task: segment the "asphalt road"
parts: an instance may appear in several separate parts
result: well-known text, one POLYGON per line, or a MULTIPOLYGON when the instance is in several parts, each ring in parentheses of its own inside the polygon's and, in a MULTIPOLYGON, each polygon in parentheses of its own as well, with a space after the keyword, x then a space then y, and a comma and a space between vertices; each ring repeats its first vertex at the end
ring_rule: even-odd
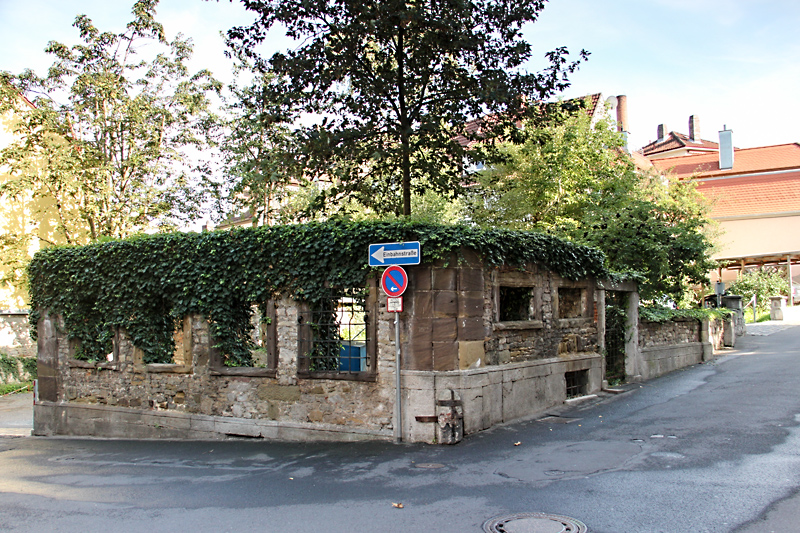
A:
MULTIPOLYGON (((480 434, 452 447, 379 443, 337 444, 293 444, 258 441, 193 442, 145 442, 19 437, 0 437, 0 531, 246 531, 291 532, 410 531, 479 532, 488 518, 517 513, 542 512, 573 517, 586 524, 590 532, 739 532, 800 531, 795 521, 800 507, 800 399, 800 326, 773 329, 768 336, 745 336, 730 354, 643 384, 628 386, 627 391, 552 412, 554 417, 511 424, 480 434)), ((517 531, 545 531, 519 524, 517 531)))

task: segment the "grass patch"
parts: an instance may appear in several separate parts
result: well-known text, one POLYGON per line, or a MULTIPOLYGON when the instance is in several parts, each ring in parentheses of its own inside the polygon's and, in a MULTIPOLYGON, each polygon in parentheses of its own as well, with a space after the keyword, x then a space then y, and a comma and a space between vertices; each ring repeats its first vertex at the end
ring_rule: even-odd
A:
POLYGON ((6 396, 4 395, 20 392, 27 392, 32 390, 32 382, 14 382, 16 383, 0 384, 0 396, 6 396))
MULTIPOLYGON (((757 310, 756 314, 756 318, 755 322, 765 322, 770 320, 770 310, 757 310)), ((745 323, 754 323, 752 309, 747 309, 744 311, 745 319, 745 323)))

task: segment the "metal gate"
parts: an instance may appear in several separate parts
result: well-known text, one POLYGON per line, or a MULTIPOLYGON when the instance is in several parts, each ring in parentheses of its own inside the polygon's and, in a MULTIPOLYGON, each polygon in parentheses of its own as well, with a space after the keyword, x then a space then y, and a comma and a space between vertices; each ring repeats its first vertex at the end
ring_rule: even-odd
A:
POLYGON ((606 291, 605 328, 605 352, 606 369, 605 378, 611 386, 624 382, 626 374, 625 369, 625 354, 627 315, 629 293, 618 291, 606 291))

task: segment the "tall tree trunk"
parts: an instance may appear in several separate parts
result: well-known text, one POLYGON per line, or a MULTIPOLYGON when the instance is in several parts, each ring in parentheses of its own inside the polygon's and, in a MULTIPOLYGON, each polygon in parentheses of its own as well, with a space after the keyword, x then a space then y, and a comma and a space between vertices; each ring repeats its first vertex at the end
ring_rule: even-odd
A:
POLYGON ((411 215, 411 191, 410 152, 410 145, 409 134, 410 126, 407 111, 405 90, 404 67, 404 30, 402 24, 398 29, 398 35, 396 51, 395 50, 398 73, 398 90, 400 117, 400 136, 402 155, 402 181, 401 185, 402 193, 403 215, 407 217, 411 215))

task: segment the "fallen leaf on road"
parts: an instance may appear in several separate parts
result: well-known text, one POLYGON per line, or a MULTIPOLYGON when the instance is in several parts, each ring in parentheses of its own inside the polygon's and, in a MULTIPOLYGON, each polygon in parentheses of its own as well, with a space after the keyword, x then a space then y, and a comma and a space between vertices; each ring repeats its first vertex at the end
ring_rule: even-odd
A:
POLYGON ((401 503, 392 503, 392 505, 394 508, 398 508, 400 509, 404 508, 404 505, 401 503))

